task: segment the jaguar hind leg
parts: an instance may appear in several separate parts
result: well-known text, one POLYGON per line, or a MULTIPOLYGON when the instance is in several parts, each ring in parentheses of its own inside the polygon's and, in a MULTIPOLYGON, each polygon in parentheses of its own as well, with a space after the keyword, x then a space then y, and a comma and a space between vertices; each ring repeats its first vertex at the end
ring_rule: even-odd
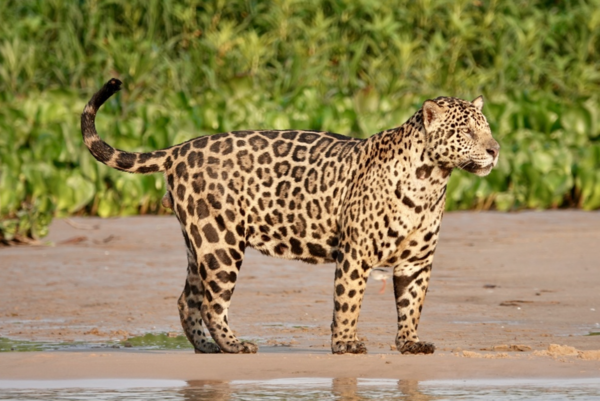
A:
POLYGON ((367 353, 366 345, 358 339, 357 332, 357 325, 362 301, 370 269, 365 270, 359 263, 350 263, 348 256, 341 253, 338 257, 336 268, 334 290, 334 308, 333 321, 331 326, 332 336, 332 353, 337 354, 351 353, 358 354, 367 353))
POLYGON ((194 274, 194 269, 197 273, 197 268, 192 268, 195 266, 188 266, 188 275, 184 289, 178 300, 178 306, 181 322, 185 335, 193 346, 196 353, 220 353, 220 348, 214 343, 209 341, 202 327, 202 321, 201 310, 204 294, 203 284, 198 273, 194 274))
POLYGON ((223 353, 256 353, 258 348, 255 344, 238 340, 229 326, 228 317, 228 312, 238 273, 244 256, 238 249, 229 247, 225 242, 213 248, 214 252, 205 253, 199 257, 199 269, 204 285, 204 296, 201 308, 202 318, 213 339, 218 345, 223 353))

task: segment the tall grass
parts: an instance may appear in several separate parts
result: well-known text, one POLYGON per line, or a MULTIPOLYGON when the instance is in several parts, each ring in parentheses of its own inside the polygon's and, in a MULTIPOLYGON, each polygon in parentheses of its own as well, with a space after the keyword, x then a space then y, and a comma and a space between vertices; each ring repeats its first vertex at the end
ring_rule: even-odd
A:
POLYGON ((402 123, 428 98, 445 94, 470 99, 483 94, 487 101, 484 110, 502 147, 500 167, 483 180, 458 171, 450 181, 448 209, 491 208, 502 210, 571 206, 593 209, 600 207, 600 114, 600 1, 450 1, 386 2, 370 0, 258 1, 130 0, 5 0, 0 10, 0 140, 0 238, 19 232, 32 236, 42 235, 51 216, 78 213, 106 216, 158 211, 158 201, 164 188, 160 177, 127 176, 96 164, 83 147, 78 132, 78 116, 87 98, 110 77, 119 76, 125 83, 124 91, 107 105, 99 117, 98 129, 111 144, 131 151, 160 148, 199 135, 246 128, 304 128, 332 131, 362 137, 402 123))

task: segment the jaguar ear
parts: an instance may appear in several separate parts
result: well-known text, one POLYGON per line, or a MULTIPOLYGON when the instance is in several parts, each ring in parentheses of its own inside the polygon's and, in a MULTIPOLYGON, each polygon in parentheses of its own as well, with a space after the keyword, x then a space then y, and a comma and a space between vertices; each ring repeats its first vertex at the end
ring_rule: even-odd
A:
POLYGON ((422 107, 423 113, 423 122, 425 127, 427 131, 430 131, 441 119, 444 111, 435 101, 431 100, 426 100, 422 107))
POLYGON ((480 94, 480 96, 473 100, 472 103, 480 112, 483 108, 484 104, 484 100, 482 96, 480 94))

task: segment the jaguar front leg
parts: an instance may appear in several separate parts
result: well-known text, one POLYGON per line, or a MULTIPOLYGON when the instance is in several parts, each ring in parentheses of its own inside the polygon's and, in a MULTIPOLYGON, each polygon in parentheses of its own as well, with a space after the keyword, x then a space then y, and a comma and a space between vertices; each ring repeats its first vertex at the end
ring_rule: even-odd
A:
POLYGON ((332 334, 332 353, 337 354, 351 353, 358 354, 367 353, 367 349, 364 343, 358 340, 357 333, 357 325, 362 301, 370 269, 365 270, 361 265, 355 262, 354 263, 340 255, 336 267, 334 286, 334 306, 333 321, 331 326, 332 334))
POLYGON ((431 259, 424 265, 405 267, 400 266, 395 268, 393 280, 398 318, 398 331, 396 339, 396 346, 398 351, 404 354, 430 354, 434 352, 435 348, 434 344, 420 341, 417 332, 420 317, 431 273, 431 259))

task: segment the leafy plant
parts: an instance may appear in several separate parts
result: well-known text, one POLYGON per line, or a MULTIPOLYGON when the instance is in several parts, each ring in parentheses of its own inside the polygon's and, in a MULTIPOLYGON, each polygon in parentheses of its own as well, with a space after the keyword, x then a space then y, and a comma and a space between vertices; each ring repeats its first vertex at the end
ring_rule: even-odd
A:
POLYGON ((364 138, 378 131, 402 124, 426 99, 445 94, 470 99, 482 94, 486 99, 485 113, 502 148, 499 166, 484 180, 458 171, 453 174, 448 189, 447 209, 498 209, 577 207, 589 210, 600 208, 600 57, 600 0, 572 2, 474 1, 383 2, 372 0, 320 0, 316 1, 284 0, 278 2, 174 0, 157 1, 63 0, 6 0, 0 10, 0 151, 0 241, 42 237, 52 216, 79 214, 107 216, 162 212, 158 204, 165 189, 162 177, 126 175, 96 163, 81 142, 78 117, 86 101, 109 77, 118 76, 126 83, 123 92, 105 105, 97 120, 98 131, 112 146, 135 151, 162 148, 194 137, 237 129, 288 128, 327 130, 364 138))

